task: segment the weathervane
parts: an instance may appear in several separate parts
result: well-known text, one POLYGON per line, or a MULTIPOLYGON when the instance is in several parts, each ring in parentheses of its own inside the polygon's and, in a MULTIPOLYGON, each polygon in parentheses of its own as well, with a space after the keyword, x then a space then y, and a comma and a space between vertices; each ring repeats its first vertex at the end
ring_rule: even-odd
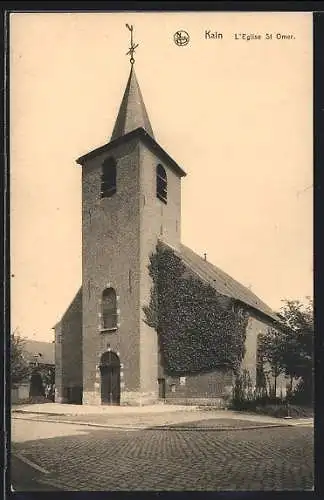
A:
POLYGON ((130 55, 130 62, 132 66, 135 62, 134 55, 135 49, 140 45, 138 44, 134 44, 133 39, 133 25, 129 26, 131 25, 126 24, 126 26, 129 30, 131 34, 130 46, 129 50, 126 54, 126 55, 130 55))

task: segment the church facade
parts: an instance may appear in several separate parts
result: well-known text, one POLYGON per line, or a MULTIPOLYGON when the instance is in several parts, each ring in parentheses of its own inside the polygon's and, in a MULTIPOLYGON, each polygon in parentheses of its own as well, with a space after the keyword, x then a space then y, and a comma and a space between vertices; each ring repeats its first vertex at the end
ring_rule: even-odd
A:
POLYGON ((109 143, 84 155, 76 161, 82 167, 82 284, 69 308, 55 327, 56 364, 55 401, 88 404, 146 404, 162 400, 183 401, 207 399, 222 401, 233 387, 233 370, 227 366, 220 366, 210 371, 192 374, 167 373, 160 353, 158 332, 145 321, 144 308, 150 301, 152 282, 149 272, 149 259, 160 241, 175 253, 193 275, 214 288, 230 307, 237 305, 245 311, 248 317, 246 330, 245 353, 241 367, 248 369, 254 384, 256 379, 257 339, 259 334, 279 321, 275 313, 248 289, 181 243, 181 183, 186 173, 156 141, 132 63, 129 77, 111 138, 109 143))

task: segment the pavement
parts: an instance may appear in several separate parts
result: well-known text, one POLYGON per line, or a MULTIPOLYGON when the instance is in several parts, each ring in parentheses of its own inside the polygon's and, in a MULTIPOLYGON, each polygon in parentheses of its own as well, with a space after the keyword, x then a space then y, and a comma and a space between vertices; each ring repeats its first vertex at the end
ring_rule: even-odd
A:
POLYGON ((40 470, 38 470, 34 463, 29 463, 17 453, 11 455, 11 469, 14 473, 11 478, 11 491, 15 492, 18 491, 60 491, 65 488, 57 484, 52 480, 44 483, 44 473, 40 470))
POLYGON ((61 423, 96 427, 120 430, 139 430, 148 429, 170 430, 174 429, 179 430, 240 430, 258 428, 297 426, 313 427, 313 418, 294 419, 276 418, 264 415, 251 414, 226 410, 218 410, 204 409, 194 406, 167 405, 161 404, 135 407, 121 406, 104 406, 76 405, 53 403, 40 404, 20 405, 12 406, 12 418, 31 421, 61 423))
MULTIPOLYGON (((230 420, 218 418, 208 419, 208 426, 214 425, 216 429, 197 432, 192 428, 185 431, 175 425, 168 430, 157 428, 137 430, 130 432, 48 421, 26 421, 15 417, 11 424, 11 477, 15 491, 48 491, 52 490, 85 491, 215 491, 313 490, 314 484, 313 429, 306 426, 256 427, 257 422, 251 422, 255 427, 248 429, 220 429, 230 420)), ((242 419, 230 419, 231 425, 242 425, 242 419)), ((197 421, 201 427, 201 412, 196 412, 197 421)), ((172 412, 174 416, 183 412, 172 412)))

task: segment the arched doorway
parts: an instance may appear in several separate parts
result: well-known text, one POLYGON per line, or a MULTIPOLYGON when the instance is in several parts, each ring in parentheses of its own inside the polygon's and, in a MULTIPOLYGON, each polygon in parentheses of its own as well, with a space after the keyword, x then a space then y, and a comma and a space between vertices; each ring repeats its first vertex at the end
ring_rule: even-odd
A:
POLYGON ((37 397, 43 397, 45 396, 45 392, 44 388, 43 381, 41 374, 38 368, 35 368, 32 373, 31 376, 30 381, 29 396, 30 398, 37 397))
POLYGON ((119 358, 115 352, 108 351, 102 354, 100 363, 101 383, 101 400, 102 404, 120 405, 120 362, 119 358))

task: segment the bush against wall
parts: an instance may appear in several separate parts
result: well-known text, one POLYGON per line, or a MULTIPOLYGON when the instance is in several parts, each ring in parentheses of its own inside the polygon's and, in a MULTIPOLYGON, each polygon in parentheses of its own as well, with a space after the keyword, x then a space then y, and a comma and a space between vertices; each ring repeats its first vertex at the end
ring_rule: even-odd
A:
POLYGON ((162 357, 166 372, 176 374, 195 373, 215 369, 221 366, 227 366, 233 368, 236 373, 239 369, 245 350, 246 329, 248 318, 246 313, 240 314, 232 309, 230 300, 228 306, 224 307, 224 297, 217 293, 215 289, 194 275, 184 264, 181 259, 170 249, 159 243, 155 253, 150 256, 149 271, 153 283, 149 305, 144 307, 145 319, 146 323, 157 331, 159 338, 162 357))

